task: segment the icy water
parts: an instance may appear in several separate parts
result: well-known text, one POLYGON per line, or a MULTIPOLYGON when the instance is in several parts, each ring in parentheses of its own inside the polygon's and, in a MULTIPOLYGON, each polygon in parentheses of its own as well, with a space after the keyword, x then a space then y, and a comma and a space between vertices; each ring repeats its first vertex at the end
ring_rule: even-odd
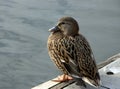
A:
POLYGON ((97 63, 107 59, 109 57, 115 54, 120 52, 120 0, 0 0, 0 89, 29 89, 34 86, 38 85, 38 84, 53 78, 57 76, 59 72, 49 58, 46 45, 48 35, 49 35, 48 29, 55 25, 55 24, 58 19, 59 18, 63 16, 71 16, 75 18, 79 22, 80 28, 81 33, 84 34, 90 43, 94 53, 97 63))

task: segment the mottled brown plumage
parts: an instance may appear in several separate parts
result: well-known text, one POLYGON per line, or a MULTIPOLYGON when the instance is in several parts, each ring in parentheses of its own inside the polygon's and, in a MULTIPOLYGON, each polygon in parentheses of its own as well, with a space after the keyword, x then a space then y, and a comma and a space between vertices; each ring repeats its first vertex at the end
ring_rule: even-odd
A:
POLYGON ((88 42, 84 36, 80 33, 79 32, 79 27, 77 22, 74 18, 70 17, 63 17, 58 21, 57 26, 56 26, 48 31, 52 32, 51 33, 48 39, 48 50, 50 57, 54 62, 59 69, 65 74, 72 76, 74 78, 79 78, 88 83, 97 87, 100 85, 100 79, 98 71, 93 54, 90 46, 88 42))

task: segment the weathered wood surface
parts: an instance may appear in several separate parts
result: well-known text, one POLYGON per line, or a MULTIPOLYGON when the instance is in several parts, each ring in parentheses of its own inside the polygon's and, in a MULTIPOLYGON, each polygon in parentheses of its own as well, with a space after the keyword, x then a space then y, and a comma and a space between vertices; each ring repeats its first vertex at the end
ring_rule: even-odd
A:
MULTIPOLYGON (((99 64, 98 63, 99 72, 101 77, 102 85, 107 86, 105 87, 110 87, 110 89, 120 89, 119 87, 120 79, 120 70, 119 72, 120 68, 120 53, 116 55, 109 58, 105 61, 99 64), (108 75, 105 73, 110 72, 112 72, 108 69, 114 69, 115 74, 113 75, 108 75), (118 70, 117 74, 116 71, 116 70, 118 70)), ((33 88, 31 89, 97 89, 87 84, 87 88, 85 88, 81 86, 77 86, 76 87, 75 82, 76 81, 72 80, 68 82, 64 82, 60 83, 54 82, 50 80, 51 81, 48 81, 33 88)), ((98 89, 105 89, 107 88, 103 88, 101 87, 98 89)))
POLYGON ((118 54, 117 54, 109 58, 105 61, 104 61, 99 64, 98 65, 98 69, 99 69, 105 66, 118 59, 119 57, 120 59, 120 53, 118 54))

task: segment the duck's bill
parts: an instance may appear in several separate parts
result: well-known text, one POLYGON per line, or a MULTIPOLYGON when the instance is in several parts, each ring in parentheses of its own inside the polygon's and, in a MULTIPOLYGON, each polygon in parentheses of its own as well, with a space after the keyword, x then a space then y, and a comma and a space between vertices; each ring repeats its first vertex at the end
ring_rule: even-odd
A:
POLYGON ((60 29, 56 26, 51 28, 47 31, 51 32, 54 32, 59 30, 60 29))

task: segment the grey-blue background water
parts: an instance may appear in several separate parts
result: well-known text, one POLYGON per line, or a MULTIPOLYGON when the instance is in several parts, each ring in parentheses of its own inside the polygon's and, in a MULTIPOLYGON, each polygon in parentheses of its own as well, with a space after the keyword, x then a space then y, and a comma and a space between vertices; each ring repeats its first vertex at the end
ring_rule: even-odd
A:
POLYGON ((77 19, 80 25, 80 30, 82 34, 84 34, 89 41, 93 50, 97 63, 102 61, 115 54, 120 52, 120 0, 0 0, 0 89, 29 89, 34 86, 38 84, 53 78, 59 74, 59 72, 58 71, 49 58, 47 51, 46 44, 48 35, 49 35, 48 29, 55 25, 55 24, 58 19, 59 18, 63 16, 72 16, 77 19))

